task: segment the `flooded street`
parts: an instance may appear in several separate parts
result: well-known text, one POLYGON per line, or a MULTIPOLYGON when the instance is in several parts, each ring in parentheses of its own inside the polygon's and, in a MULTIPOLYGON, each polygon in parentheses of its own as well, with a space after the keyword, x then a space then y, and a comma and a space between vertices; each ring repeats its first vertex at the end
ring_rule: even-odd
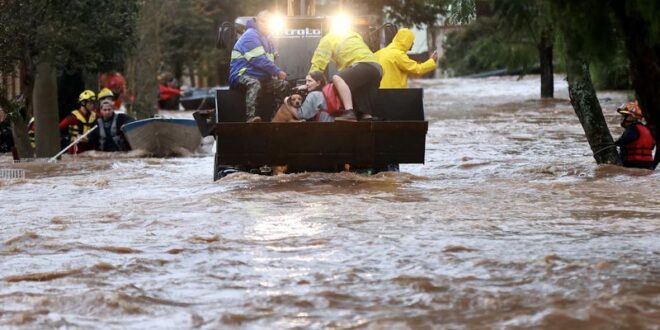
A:
MULTIPOLYGON (((374 175, 308 173, 266 177, 240 173, 212 182, 213 155, 202 152, 194 157, 162 159, 140 157, 135 153, 117 155, 95 152, 54 163, 34 162, 13 164, 9 155, 0 156, 0 168, 25 169, 25 179, 0 180, 0 328, 182 329, 261 328, 472 329, 476 328, 535 329, 659 329, 660 317, 660 172, 596 165, 583 132, 567 98, 566 82, 557 75, 555 100, 539 100, 539 77, 425 80, 413 82, 425 90, 425 109, 429 124, 425 165, 401 165, 402 172, 374 175)), ((602 92, 598 94, 615 138, 622 134, 615 108, 627 98, 619 92, 602 92)))

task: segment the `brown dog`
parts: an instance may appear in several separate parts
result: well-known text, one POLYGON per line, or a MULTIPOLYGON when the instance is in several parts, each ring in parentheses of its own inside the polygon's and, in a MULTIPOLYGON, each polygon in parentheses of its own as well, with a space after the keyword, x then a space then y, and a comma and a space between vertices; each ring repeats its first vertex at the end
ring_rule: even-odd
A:
POLYGON ((296 109, 302 105, 303 100, 303 96, 299 94, 293 94, 286 98, 284 103, 280 107, 270 122, 297 122, 299 121, 295 114, 296 109))
MULTIPOLYGON (((295 114, 297 108, 301 107, 303 100, 303 96, 299 94, 293 94, 286 98, 284 103, 280 107, 273 118, 272 118, 271 122, 299 122, 299 121, 295 114)), ((277 175, 286 173, 288 169, 288 165, 283 165, 281 166, 272 166, 272 175, 277 175)))

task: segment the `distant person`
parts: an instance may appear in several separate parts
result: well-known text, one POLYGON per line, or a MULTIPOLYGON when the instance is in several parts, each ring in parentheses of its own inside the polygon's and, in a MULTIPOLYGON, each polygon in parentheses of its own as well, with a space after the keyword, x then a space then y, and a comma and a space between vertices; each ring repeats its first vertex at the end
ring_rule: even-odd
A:
POLYGON ((100 103, 100 116, 97 120, 98 129, 90 134, 90 142, 94 145, 96 150, 109 152, 120 151, 128 151, 130 148, 121 130, 122 126, 135 120, 134 118, 120 113, 115 113, 112 101, 105 100, 100 103))
POLYGON ((247 122, 259 122, 263 119, 256 115, 257 104, 261 97, 260 93, 273 94, 276 104, 281 104, 289 89, 287 74, 274 63, 276 51, 269 30, 268 23, 272 15, 267 11, 261 11, 255 19, 247 21, 247 30, 238 40, 234 46, 231 57, 230 68, 230 87, 245 90, 246 110, 247 122))
MULTIPOLYGON (((59 127, 60 131, 65 131, 68 138, 69 143, 75 141, 79 136, 87 133, 91 128, 95 126, 97 117, 95 112, 96 98, 96 94, 90 90, 85 90, 80 95, 78 100, 79 108, 74 110, 59 123, 59 127)), ((75 154, 94 149, 94 147, 89 141, 88 137, 86 137, 75 146, 69 149, 68 153, 75 154)))
POLYGON ((378 60, 383 69, 383 76, 380 82, 380 88, 408 88, 408 75, 420 76, 435 70, 437 67, 438 54, 434 51, 428 60, 420 64, 410 58, 406 53, 411 49, 415 39, 414 33, 408 29, 404 28, 399 30, 393 40, 387 47, 380 50, 375 53, 378 60))
POLYGON ((625 104, 618 108, 617 110, 622 116, 620 125, 626 129, 620 138, 615 143, 620 148, 620 155, 624 166, 629 167, 649 169, 654 170, 653 151, 656 145, 649 129, 641 122, 643 114, 636 100, 625 104))
POLYGON ((101 88, 107 88, 112 91, 113 95, 113 105, 116 110, 120 112, 126 112, 126 102, 130 101, 128 96, 128 92, 125 79, 121 73, 117 72, 109 72, 100 75, 99 80, 99 84, 101 88))
POLYGON ((180 97, 183 93, 177 85, 176 80, 172 74, 168 72, 162 74, 158 77, 159 83, 159 102, 158 100, 159 109, 164 110, 178 110, 180 97))
POLYGON ((316 71, 325 72, 330 61, 335 62, 340 73, 332 77, 332 81, 341 99, 345 110, 343 115, 335 119, 352 121, 356 119, 365 120, 373 120, 373 101, 382 76, 382 68, 377 58, 365 43, 359 34, 353 31, 346 31, 332 31, 321 39, 311 61, 310 73, 316 71))

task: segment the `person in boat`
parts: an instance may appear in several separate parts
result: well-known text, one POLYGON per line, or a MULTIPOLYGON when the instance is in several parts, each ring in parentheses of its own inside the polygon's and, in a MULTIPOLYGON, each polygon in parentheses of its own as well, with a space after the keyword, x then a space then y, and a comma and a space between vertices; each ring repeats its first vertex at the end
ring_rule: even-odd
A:
MULTIPOLYGON (((96 94, 90 90, 84 90, 79 96, 78 102, 80 106, 79 108, 74 110, 59 123, 59 127, 60 131, 64 131, 66 136, 68 136, 68 141, 71 142, 75 141, 79 136, 85 134, 95 126, 97 117, 95 109, 96 103, 96 94)), ((75 154, 94 149, 94 145, 90 144, 88 136, 80 141, 73 147, 69 149, 68 153, 75 154)))
POLYGON ((259 122, 263 119, 256 115, 256 108, 262 93, 273 94, 277 105, 281 104, 289 89, 289 85, 286 79, 288 75, 274 63, 276 51, 271 37, 268 23, 272 15, 267 11, 262 11, 254 19, 247 21, 247 31, 243 33, 234 46, 231 54, 229 83, 231 88, 240 89, 245 92, 247 122, 259 122))
POLYGON ((308 74, 305 80, 305 85, 299 86, 295 89, 304 89, 307 91, 307 95, 301 106, 298 108, 294 108, 294 114, 296 118, 309 121, 328 122, 333 122, 335 118, 328 111, 328 105, 323 90, 327 83, 325 75, 321 72, 316 71, 308 74))
POLYGON ((620 106, 616 111, 622 115, 621 122, 621 126, 625 128, 623 134, 615 143, 619 148, 620 156, 625 167, 629 167, 649 169, 653 170, 655 166, 653 160, 653 150, 655 147, 655 141, 648 127, 642 123, 643 113, 637 102, 633 101, 620 106))
POLYGON ((97 120, 98 129, 90 134, 90 142, 95 146, 95 150, 110 152, 119 151, 128 151, 130 148, 120 128, 125 124, 134 121, 135 119, 125 114, 119 113, 115 113, 113 102, 110 100, 105 100, 100 102, 100 116, 97 120))
POLYGON ((117 112, 118 108, 115 108, 114 101, 114 93, 108 88, 103 88, 97 93, 97 98, 99 106, 99 111, 96 115, 100 115, 100 104, 104 102, 105 101, 110 101, 112 104, 115 111, 116 112, 117 112))
POLYGON ((172 74, 168 72, 162 74, 158 77, 159 83, 159 102, 158 100, 159 109, 164 110, 179 110, 179 102, 180 96, 184 93, 178 88, 176 80, 172 74))
POLYGON ((415 36, 413 32, 406 28, 399 30, 390 44, 386 47, 376 52, 375 55, 383 69, 383 76, 380 82, 380 88, 408 88, 408 75, 420 76, 437 69, 438 54, 434 51, 428 60, 422 63, 418 63, 410 58, 407 53, 412 47, 415 40, 415 36))
POLYGON ((343 115, 336 118, 336 120, 345 120, 354 121, 358 115, 360 120, 373 120, 373 100, 380 83, 383 71, 378 59, 365 43, 358 33, 350 30, 335 30, 330 32, 320 40, 319 44, 312 57, 310 73, 315 71, 324 72, 331 60, 336 63, 339 73, 332 77, 332 81, 337 91, 345 109, 343 115))

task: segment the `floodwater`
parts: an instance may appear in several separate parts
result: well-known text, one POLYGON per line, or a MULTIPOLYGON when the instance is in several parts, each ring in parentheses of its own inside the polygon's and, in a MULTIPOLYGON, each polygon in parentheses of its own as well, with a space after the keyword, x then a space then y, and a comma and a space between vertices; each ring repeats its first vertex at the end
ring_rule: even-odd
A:
MULTIPOLYGON (((203 152, 192 157, 164 159, 142 158, 137 154, 114 155, 94 152, 52 164, 40 162, 12 164, 8 155, 0 157, 0 167, 25 169, 26 179, 0 180, 0 328, 201 329, 241 328, 248 329, 327 328, 350 329, 531 329, 660 329, 660 174, 648 171, 595 165, 580 126, 568 102, 565 81, 556 77, 556 100, 540 101, 538 76, 523 78, 459 79, 416 81, 425 88, 426 115, 430 122, 425 165, 402 165, 402 172, 374 175, 305 173, 271 177, 237 174, 212 182, 213 156, 203 152)), ((621 133, 614 108, 627 97, 624 93, 599 93, 615 136, 621 133)))

